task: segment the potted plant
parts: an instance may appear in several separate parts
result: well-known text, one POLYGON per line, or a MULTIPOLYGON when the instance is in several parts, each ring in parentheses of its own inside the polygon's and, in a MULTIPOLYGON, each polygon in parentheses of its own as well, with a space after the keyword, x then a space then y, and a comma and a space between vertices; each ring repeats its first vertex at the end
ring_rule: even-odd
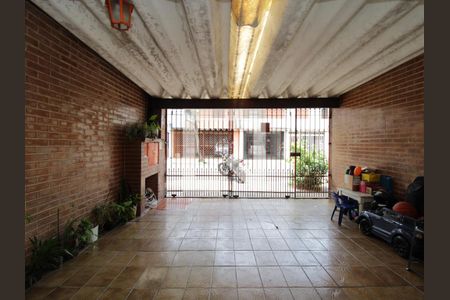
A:
POLYGON ((92 211, 95 225, 96 224, 98 224, 99 230, 101 232, 105 231, 103 230, 108 230, 114 227, 114 220, 113 203, 108 202, 100 205, 97 205, 92 211))
POLYGON ((91 243, 96 242, 98 240, 99 232, 99 223, 94 219, 92 223, 91 236, 91 243))
POLYGON ((122 201, 116 204, 115 209, 117 217, 117 218, 121 223, 125 223, 135 218, 136 217, 137 209, 137 205, 141 202, 141 198, 139 194, 131 194, 126 196, 126 198, 122 201))
POLYGON ((150 117, 147 122, 137 123, 132 124, 127 127, 125 132, 127 136, 131 141, 136 139, 141 140, 145 140, 146 138, 155 139, 159 136, 160 127, 157 121, 158 115, 155 114, 150 117))
POLYGON ((82 218, 84 219, 81 219, 77 227, 76 232, 77 241, 77 245, 79 249, 82 249, 90 243, 92 242, 93 238, 93 224, 87 219, 82 218))
POLYGON ((93 236, 93 226, 91 222, 87 219, 83 219, 78 220, 76 219, 72 220, 67 223, 64 229, 63 236, 63 240, 62 238, 64 248, 67 249, 68 253, 72 255, 75 255, 87 245, 92 242, 93 236))
POLYGON ((148 126, 149 136, 147 137, 154 139, 158 138, 160 129, 161 129, 157 121, 158 117, 159 116, 155 114, 150 117, 147 124, 148 126))
POLYGON ((36 236, 32 238, 30 238, 31 246, 31 256, 26 267, 26 287, 30 286, 40 279, 44 273, 59 267, 61 262, 61 258, 67 251, 61 247, 58 237, 54 237, 47 239, 43 240, 39 240, 36 236))

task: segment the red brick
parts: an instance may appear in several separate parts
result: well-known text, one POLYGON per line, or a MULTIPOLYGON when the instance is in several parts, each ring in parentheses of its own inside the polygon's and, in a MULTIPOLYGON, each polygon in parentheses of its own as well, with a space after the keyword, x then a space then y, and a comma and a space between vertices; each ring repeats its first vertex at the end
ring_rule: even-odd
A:
POLYGON ((394 194, 399 200, 404 198, 407 185, 417 176, 424 175, 424 55, 419 56, 342 95, 343 102, 340 108, 332 110, 331 131, 331 187, 335 188, 343 184, 343 175, 348 165, 360 165, 378 169, 384 174, 393 176, 394 182, 394 194))
POLYGON ((31 222, 25 225, 25 247, 27 256, 30 250, 28 238, 36 235, 40 238, 46 238, 56 233, 56 211, 60 208, 60 224, 65 224, 69 218, 88 216, 95 205, 104 201, 111 201, 117 197, 120 180, 123 175, 123 147, 127 141, 123 134, 123 124, 144 120, 146 111, 146 93, 56 22, 27 0, 26 5, 25 63, 26 67, 25 89, 26 99, 25 122, 25 213, 31 215, 31 222))

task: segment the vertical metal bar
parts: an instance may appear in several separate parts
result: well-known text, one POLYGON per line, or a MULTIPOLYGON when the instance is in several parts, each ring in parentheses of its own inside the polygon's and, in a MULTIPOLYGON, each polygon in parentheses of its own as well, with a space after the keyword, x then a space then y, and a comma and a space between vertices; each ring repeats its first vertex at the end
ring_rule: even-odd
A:
MULTIPOLYGON (((294 198, 297 198, 297 155, 294 156, 294 198)), ((294 124, 294 129, 295 127, 294 134, 294 151, 296 155, 297 151, 297 110, 299 109, 295 108, 295 112, 294 117, 295 115, 294 124)))

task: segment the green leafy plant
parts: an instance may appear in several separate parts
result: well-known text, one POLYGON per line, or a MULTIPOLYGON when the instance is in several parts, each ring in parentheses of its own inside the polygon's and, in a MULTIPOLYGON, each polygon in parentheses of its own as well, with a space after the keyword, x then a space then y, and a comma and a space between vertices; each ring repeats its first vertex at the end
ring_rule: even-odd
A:
POLYGON ((86 246, 91 242, 93 233, 92 234, 93 224, 87 219, 81 219, 76 229, 76 234, 77 246, 80 250, 86 246))
POLYGON ((96 223, 99 227, 99 231, 102 232, 105 230, 108 230, 114 227, 115 223, 114 203, 112 203, 108 202, 100 205, 98 205, 93 209, 93 213, 94 219, 96 223))
POLYGON ((48 239, 44 240, 40 240, 36 237, 32 237, 34 238, 30 238, 31 246, 31 256, 29 262, 26 266, 26 286, 31 286, 35 282, 41 278, 43 274, 51 270, 58 268, 61 262, 61 258, 65 253, 64 249, 61 246, 59 240, 55 237, 48 239))
POLYGON ((150 137, 153 138, 157 138, 159 134, 160 129, 161 129, 157 121, 158 117, 159 116, 155 114, 150 117, 147 124, 148 124, 148 128, 150 133, 150 137))
POLYGON ((91 222, 87 219, 82 219, 79 221, 75 219, 68 222, 65 226, 62 239, 64 248, 72 255, 77 254, 85 247, 89 244, 92 238, 92 230, 93 226, 91 222))
MULTIPOLYGON (((295 168, 296 175, 295 180, 295 187, 314 191, 320 189, 321 186, 328 171, 328 163, 326 157, 321 153, 315 150, 309 151, 308 150, 305 143, 297 143, 297 148, 295 144, 291 144, 291 151, 294 152, 295 150, 301 155, 296 159, 295 168)), ((291 161, 294 162, 294 158, 291 158, 291 161)))
POLYGON ((157 121, 158 117, 158 115, 152 115, 148 120, 147 122, 135 123, 128 126, 125 131, 127 137, 131 140, 138 139, 142 140, 146 138, 157 138, 159 134, 160 129, 161 129, 157 121))
POLYGON ((123 202, 119 203, 115 203, 113 204, 114 216, 116 220, 119 224, 122 224, 127 222, 135 218, 136 216, 136 212, 137 204, 140 202, 141 198, 139 194, 130 194, 123 202))

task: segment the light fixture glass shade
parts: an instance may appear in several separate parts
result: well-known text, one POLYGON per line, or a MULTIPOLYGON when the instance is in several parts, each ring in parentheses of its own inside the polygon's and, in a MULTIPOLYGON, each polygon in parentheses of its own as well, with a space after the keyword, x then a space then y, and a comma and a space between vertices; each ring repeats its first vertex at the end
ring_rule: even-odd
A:
POLYGON ((262 16, 267 9, 270 4, 271 0, 232 0, 232 15, 236 24, 239 26, 246 26, 257 27, 261 20, 262 16))
POLYGON ((268 17, 271 3, 271 0, 232 0, 232 17, 230 36, 229 80, 229 98, 247 98, 248 94, 247 88, 250 77, 252 73, 252 69, 257 60, 257 56, 261 41, 262 36, 266 27, 268 17), (240 13, 236 18, 236 10, 240 13))
POLYGON ((114 28, 121 31, 127 31, 131 26, 131 17, 134 7, 132 3, 127 0, 106 0, 105 3, 110 17, 111 25, 114 28))

